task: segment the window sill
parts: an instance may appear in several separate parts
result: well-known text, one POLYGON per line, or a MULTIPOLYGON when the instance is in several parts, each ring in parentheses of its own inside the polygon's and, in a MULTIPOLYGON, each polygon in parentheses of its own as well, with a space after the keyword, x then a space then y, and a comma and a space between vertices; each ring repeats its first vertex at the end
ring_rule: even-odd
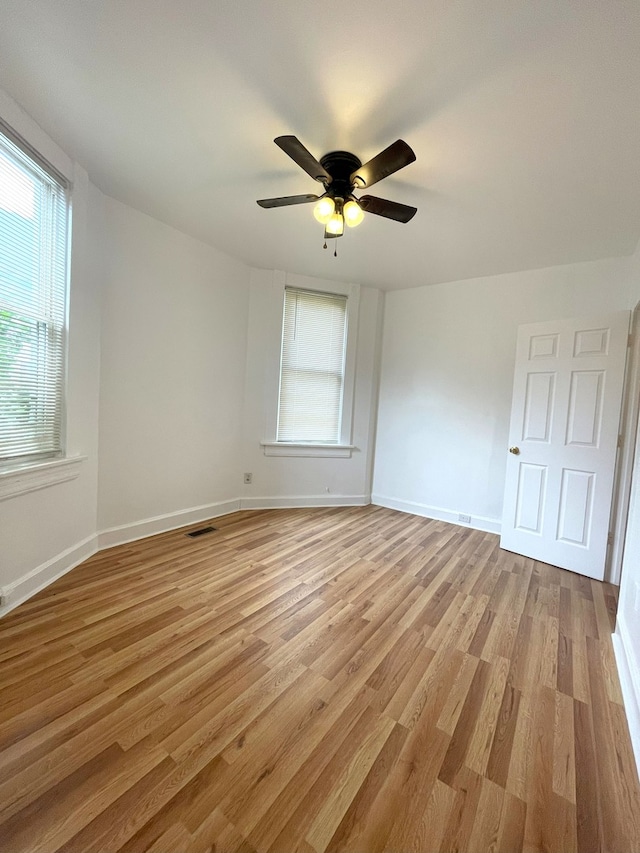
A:
POLYGON ((41 489, 77 478, 80 472, 81 464, 87 458, 83 456, 78 456, 31 463, 26 463, 10 469, 0 469, 0 500, 2 500, 41 489))
POLYGON ((321 457, 350 458, 355 447, 353 445, 339 444, 330 444, 306 442, 273 442, 263 441, 261 444, 263 448, 265 456, 293 457, 321 457))

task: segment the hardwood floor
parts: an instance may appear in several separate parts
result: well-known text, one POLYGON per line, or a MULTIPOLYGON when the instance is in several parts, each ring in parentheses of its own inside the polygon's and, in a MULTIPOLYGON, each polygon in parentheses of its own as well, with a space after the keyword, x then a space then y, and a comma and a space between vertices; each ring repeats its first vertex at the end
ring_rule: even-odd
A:
POLYGON ((610 642, 616 607, 616 589, 500 550, 496 536, 374 507, 242 512, 211 522, 220 530, 194 540, 177 531, 100 553, 0 621, 0 851, 47 851, 241 851, 373 853, 377 851, 536 851, 640 851, 640 795, 610 642))

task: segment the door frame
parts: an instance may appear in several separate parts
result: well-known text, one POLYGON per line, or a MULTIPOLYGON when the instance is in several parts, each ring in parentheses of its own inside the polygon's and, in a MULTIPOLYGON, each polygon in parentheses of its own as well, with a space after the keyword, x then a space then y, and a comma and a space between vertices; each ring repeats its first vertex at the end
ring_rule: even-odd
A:
POLYGON ((609 529, 612 536, 612 543, 608 546, 605 567, 605 581, 620 586, 631 491, 632 479, 636 447, 635 439, 640 411, 640 301, 634 308, 631 319, 630 340, 625 371, 622 408, 619 431, 622 441, 616 460, 612 507, 609 529))

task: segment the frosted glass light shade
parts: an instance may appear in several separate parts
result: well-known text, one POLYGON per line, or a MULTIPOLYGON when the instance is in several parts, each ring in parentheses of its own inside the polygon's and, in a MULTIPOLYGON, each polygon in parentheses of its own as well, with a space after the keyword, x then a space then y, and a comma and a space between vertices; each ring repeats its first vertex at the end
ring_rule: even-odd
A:
POLYGON ((334 213, 328 221, 325 226, 327 233, 336 236, 342 235, 344 231, 344 221, 343 216, 339 213, 334 213))
POLYGON ((330 196, 325 196, 320 198, 314 207, 314 216, 318 222, 325 225, 328 223, 335 210, 335 202, 330 196))
POLYGON ((364 213, 355 200, 348 200, 344 206, 343 212, 344 220, 347 226, 354 227, 358 225, 363 221, 364 213))

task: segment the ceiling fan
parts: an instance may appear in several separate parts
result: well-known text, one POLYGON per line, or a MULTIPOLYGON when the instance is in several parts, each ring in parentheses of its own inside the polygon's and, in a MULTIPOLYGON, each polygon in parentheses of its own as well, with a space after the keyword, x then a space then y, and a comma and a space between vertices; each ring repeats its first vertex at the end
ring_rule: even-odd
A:
POLYGON ((344 225, 353 227, 361 223, 366 212, 405 223, 415 215, 417 208, 370 195, 354 197, 354 191, 367 188, 416 160, 415 154, 409 145, 402 140, 397 140, 365 164, 351 152, 333 151, 326 154, 318 161, 294 135, 283 135, 273 141, 305 171, 315 180, 323 184, 325 192, 321 195, 307 194, 258 200, 257 204, 264 208, 269 208, 316 202, 313 215, 325 228, 325 238, 338 237, 344 233, 344 225))

